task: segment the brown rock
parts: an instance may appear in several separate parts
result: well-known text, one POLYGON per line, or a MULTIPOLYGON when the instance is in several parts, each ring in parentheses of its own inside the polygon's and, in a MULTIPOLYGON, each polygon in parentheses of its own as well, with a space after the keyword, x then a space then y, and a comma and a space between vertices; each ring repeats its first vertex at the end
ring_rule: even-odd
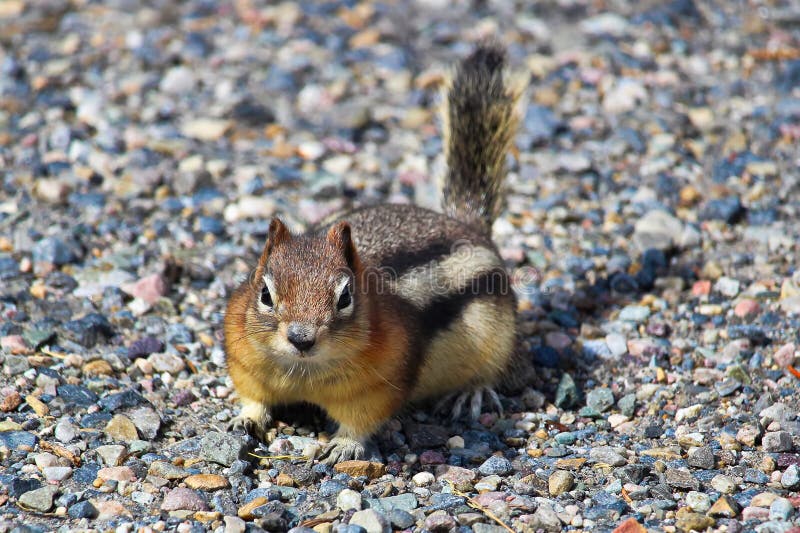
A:
POLYGON ((244 520, 251 520, 255 517, 251 514, 253 510, 267 503, 268 499, 265 497, 257 497, 248 503, 239 508, 237 512, 237 515, 244 520))
POLYGON ((771 505, 778 496, 776 493, 768 492, 763 492, 755 495, 751 501, 750 505, 756 507, 770 507, 771 505))
POLYGON ((708 511, 707 514, 712 517, 734 518, 741 512, 741 508, 739 504, 728 495, 722 495, 712 506, 708 511))
POLYGON ((577 471, 586 463, 587 459, 585 458, 564 458, 556 460, 556 468, 563 470, 570 470, 577 471))
POLYGON ((452 484, 457 489, 463 491, 470 491, 473 487, 473 482, 476 476, 475 472, 468 469, 450 465, 440 465, 436 467, 435 474, 437 480, 452 484))
POLYGON ((206 491, 213 491, 229 487, 228 480, 223 476, 215 474, 195 474, 185 478, 184 481, 188 488, 206 491))
POLYGON ((113 369, 110 364, 106 361, 102 359, 96 359, 85 364, 82 369, 83 373, 88 376, 99 375, 113 375, 113 369))
POLYGON ((574 485, 574 475, 570 472, 563 470, 556 470, 549 476, 548 485, 550 496, 557 496, 572 489, 574 485))
POLYGON ((276 485, 281 486, 291 487, 295 485, 294 479, 290 476, 284 473, 279 473, 276 479, 276 485))
POLYGON ((635 518, 631 517, 623 522, 616 528, 614 529, 613 533, 647 533, 646 528, 639 523, 635 518))
POLYGON ((197 511, 194 515, 194 519, 202 523, 208 523, 213 521, 218 520, 222 517, 221 513, 216 511, 197 511))
POLYGON ((736 440, 747 446, 753 447, 761 436, 761 430, 756 424, 746 424, 739 429, 736 436, 736 440))
POLYGON ((135 426, 131 420, 124 415, 118 414, 111 419, 106 426, 104 431, 109 437, 117 441, 128 442, 138 439, 138 433, 135 426))
POLYGON ((49 413, 49 407, 43 402, 38 398, 31 395, 27 395, 25 399, 26 403, 30 406, 39 417, 46 417, 49 413))
POLYGON ((0 410, 4 412, 9 412, 15 410, 22 402, 22 398, 20 394, 15 391, 6 396, 3 400, 2 404, 0 404, 0 410))
POLYGON ((713 518, 698 513, 690 512, 682 512, 683 510, 689 508, 682 508, 677 514, 676 526, 678 530, 687 532, 692 531, 704 531, 710 527, 714 526, 715 522, 713 518))
POLYGON ((345 473, 353 477, 366 476, 372 479, 382 476, 385 472, 385 467, 382 463, 359 460, 342 461, 334 466, 334 471, 341 473, 345 473))

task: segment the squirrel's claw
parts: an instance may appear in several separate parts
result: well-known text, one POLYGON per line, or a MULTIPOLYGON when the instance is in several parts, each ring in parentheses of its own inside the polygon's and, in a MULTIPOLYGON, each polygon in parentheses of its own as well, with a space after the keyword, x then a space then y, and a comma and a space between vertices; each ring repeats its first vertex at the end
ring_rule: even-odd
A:
POLYGON ((263 442, 266 442, 267 433, 272 421, 271 417, 263 417, 259 421, 241 414, 232 419, 228 424, 227 429, 230 432, 236 432, 248 434, 263 442))
POLYGON ((331 465, 344 461, 352 459, 360 459, 364 456, 365 448, 361 442, 353 439, 342 437, 336 437, 325 447, 320 455, 320 461, 326 464, 331 465))
POLYGON ((502 416, 503 410, 498 394, 490 387, 480 387, 473 390, 458 394, 447 396, 440 401, 436 408, 437 411, 441 411, 446 410, 445 406, 451 404, 450 414, 453 421, 459 419, 464 411, 465 404, 469 401, 469 408, 467 414, 471 420, 477 420, 483 411, 484 400, 502 416))

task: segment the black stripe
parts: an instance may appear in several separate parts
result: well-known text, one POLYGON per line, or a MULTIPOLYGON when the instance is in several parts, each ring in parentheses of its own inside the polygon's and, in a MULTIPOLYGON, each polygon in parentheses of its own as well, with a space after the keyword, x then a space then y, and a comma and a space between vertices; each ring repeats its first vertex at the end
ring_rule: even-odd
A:
POLYGON ((487 298, 502 298, 507 297, 511 291, 510 282, 506 271, 500 267, 478 274, 458 292, 435 297, 421 312, 420 330, 429 339, 438 332, 447 328, 461 316, 463 312, 470 303, 477 300, 487 298))
POLYGON ((390 269, 391 273, 397 279, 408 271, 416 267, 428 264, 432 261, 438 261, 452 253, 453 249, 453 243, 451 239, 447 239, 440 241, 430 243, 425 247, 420 249, 411 251, 405 250, 397 251, 396 253, 382 257, 380 261, 382 267, 390 269))

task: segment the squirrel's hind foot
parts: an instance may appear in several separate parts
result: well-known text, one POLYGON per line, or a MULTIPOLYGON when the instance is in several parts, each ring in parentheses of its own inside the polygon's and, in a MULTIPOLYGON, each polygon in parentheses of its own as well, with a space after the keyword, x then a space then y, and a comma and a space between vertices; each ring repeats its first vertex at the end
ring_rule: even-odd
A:
POLYGON ((345 437, 335 437, 330 442, 323 450, 320 456, 320 461, 331 466, 340 462, 353 459, 360 459, 364 457, 365 452, 365 448, 363 444, 357 440, 345 437))
POLYGON ((449 405, 450 407, 450 416, 453 421, 458 420, 465 411, 466 404, 469 403, 466 413, 471 420, 477 420, 483 411, 485 401, 488 403, 501 415, 503 414, 503 409, 498 395, 492 387, 479 387, 469 391, 448 395, 439 402, 436 408, 437 412, 446 412, 449 405))

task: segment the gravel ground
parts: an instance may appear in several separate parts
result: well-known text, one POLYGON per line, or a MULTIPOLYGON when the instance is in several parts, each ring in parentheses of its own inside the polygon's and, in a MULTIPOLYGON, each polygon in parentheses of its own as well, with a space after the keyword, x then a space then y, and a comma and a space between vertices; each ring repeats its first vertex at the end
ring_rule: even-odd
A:
POLYGON ((135 1, 3 0, 0 4, 0 487, 0 531, 282 531, 509 531, 800 531, 800 423, 794 362, 800 353, 800 223, 800 8, 792 1, 653 2, 566 0, 531 2, 291 2, 135 1), (223 430, 237 408, 221 350, 221 315, 227 295, 252 264, 274 213, 296 230, 342 207, 388 201, 435 204, 435 179, 443 165, 435 111, 442 74, 478 40, 492 34, 507 42, 513 67, 532 76, 512 176, 508 211, 495 226, 497 241, 517 280, 525 345, 539 369, 538 380, 519 396, 504 397, 505 416, 486 414, 473 426, 414 411, 390 421, 377 437, 371 459, 328 467, 307 460, 331 434, 322 422, 286 416, 269 448, 223 430))

